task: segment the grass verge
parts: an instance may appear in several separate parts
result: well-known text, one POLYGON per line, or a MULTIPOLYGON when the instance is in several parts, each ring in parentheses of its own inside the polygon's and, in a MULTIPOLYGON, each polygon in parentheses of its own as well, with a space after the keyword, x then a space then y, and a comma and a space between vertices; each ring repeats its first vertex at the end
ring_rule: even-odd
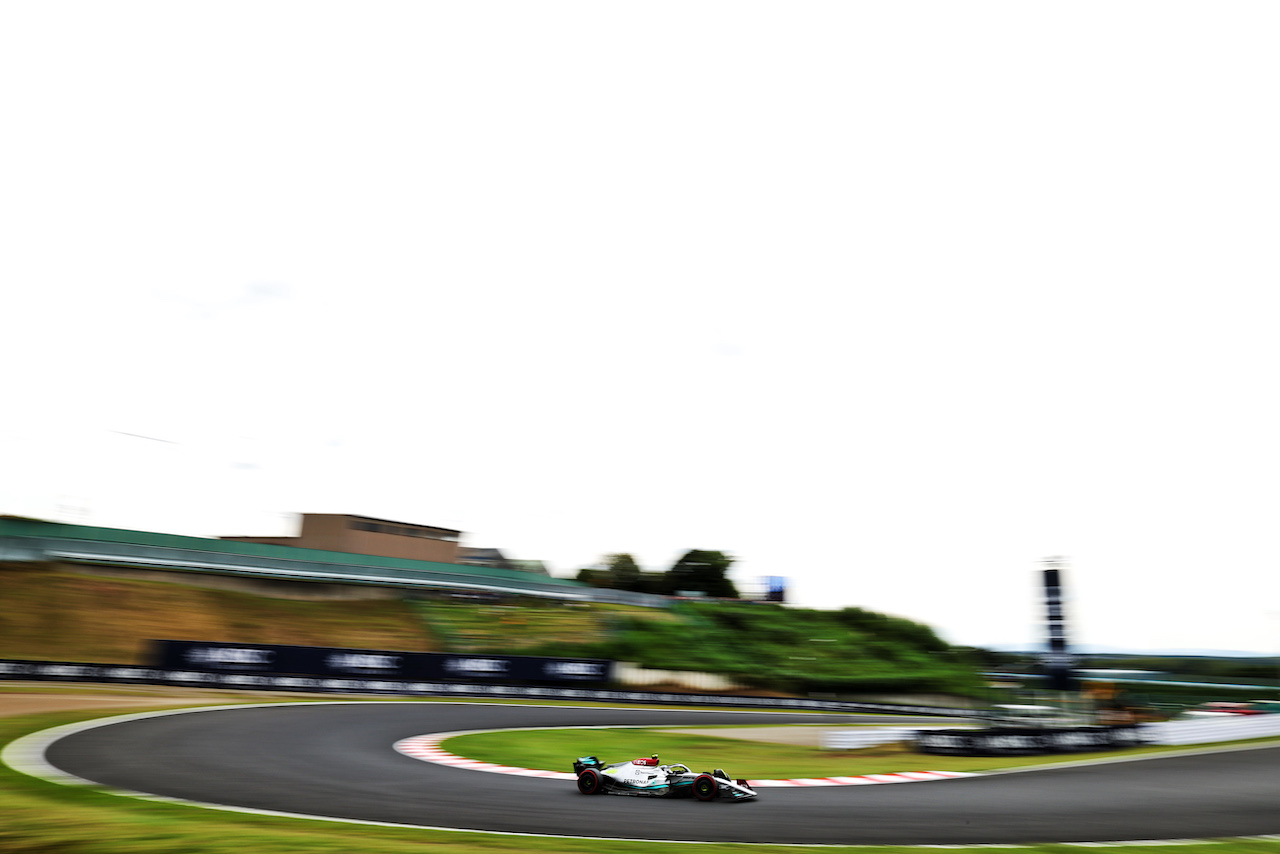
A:
MULTIPOLYGON (((674 733, 660 728, 583 729, 507 731, 460 736, 443 741, 442 747, 449 752, 475 760, 542 770, 571 771, 574 758, 593 754, 608 763, 657 753, 663 761, 679 761, 698 771, 722 766, 731 776, 749 779, 780 779, 845 776, 912 771, 951 771, 984 772, 1076 762, 1089 759, 1110 759, 1176 752, 1206 747, 1202 745, 1186 747, 1152 746, 1102 752, 1025 756, 948 756, 916 753, 901 743, 850 751, 826 751, 819 748, 674 733)), ((1276 742, 1274 738, 1252 740, 1258 743, 1276 742)))

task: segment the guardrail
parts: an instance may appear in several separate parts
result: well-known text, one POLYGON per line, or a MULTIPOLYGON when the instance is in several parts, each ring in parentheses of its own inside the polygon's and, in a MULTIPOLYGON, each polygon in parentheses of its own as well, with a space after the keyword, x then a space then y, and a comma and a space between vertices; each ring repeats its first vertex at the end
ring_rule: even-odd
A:
POLYGON ((966 709, 816 700, 811 699, 697 694, 683 694, 604 689, 536 687, 515 685, 371 678, 336 678, 215 672, 188 669, 172 670, 157 667, 20 660, 0 660, 0 680, 152 684, 240 690, 465 697, 487 697, 598 701, 635 704, 721 706, 786 711, 853 712, 953 716, 968 714, 966 709))

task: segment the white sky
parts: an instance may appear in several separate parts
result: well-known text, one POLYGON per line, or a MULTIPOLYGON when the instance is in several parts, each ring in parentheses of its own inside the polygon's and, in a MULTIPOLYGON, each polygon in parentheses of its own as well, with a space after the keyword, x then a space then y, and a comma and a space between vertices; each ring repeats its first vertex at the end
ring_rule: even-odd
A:
POLYGON ((0 9, 0 356, 4 363, 0 512, 189 534, 277 534, 291 512, 346 512, 464 529, 468 543, 546 561, 562 576, 618 550, 657 570, 691 547, 736 554, 735 580, 788 575, 795 603, 821 607, 861 606, 926 621, 956 644, 1040 644, 1039 560, 1065 554, 1072 642, 1133 649, 1280 650, 1277 252, 1280 145, 1275 3, 1089 2, 681 2, 7 3, 0 9))

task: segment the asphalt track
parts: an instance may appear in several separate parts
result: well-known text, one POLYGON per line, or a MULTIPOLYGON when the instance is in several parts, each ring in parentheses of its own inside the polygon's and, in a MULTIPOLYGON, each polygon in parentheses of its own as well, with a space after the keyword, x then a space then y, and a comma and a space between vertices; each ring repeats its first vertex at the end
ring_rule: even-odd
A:
MULTIPOLYGON (((50 745, 45 757, 55 768, 105 786, 219 805, 367 821, 484 831, 633 839, 767 843, 885 845, 1087 842, 1256 836, 1280 833, 1280 747, 928 782, 872 786, 762 789, 758 800, 732 803, 580 795, 570 782, 485 773, 421 762, 394 751, 394 741, 431 732, 518 727, 753 724, 849 722, 841 716, 429 703, 292 704, 211 710, 115 723, 66 736, 50 745)), ((581 753, 592 753, 590 733, 583 733, 581 753)), ((732 776, 750 776, 749 769, 728 768, 732 776)))

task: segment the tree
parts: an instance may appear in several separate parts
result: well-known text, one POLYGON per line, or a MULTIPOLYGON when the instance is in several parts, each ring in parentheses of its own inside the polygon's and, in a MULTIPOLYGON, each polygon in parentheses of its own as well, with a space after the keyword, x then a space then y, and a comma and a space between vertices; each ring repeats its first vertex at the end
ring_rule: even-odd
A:
POLYGON ((580 569, 576 577, 577 581, 594 587, 607 588, 611 586, 611 580, 610 575, 607 570, 599 567, 585 567, 580 569))
POLYGON ((617 553, 607 555, 594 565, 580 569, 575 580, 595 587, 630 591, 641 591, 646 589, 646 580, 639 566, 631 555, 626 553, 617 553))
POLYGON ((636 591, 641 590, 641 570, 632 555, 625 553, 606 555, 605 568, 609 576, 609 586, 617 590, 636 591))
POLYGON ((735 560, 721 551, 690 550, 678 560, 666 574, 664 592, 672 595, 684 592, 699 592, 711 597, 724 598, 738 598, 738 594, 732 582, 727 578, 726 573, 735 560))

